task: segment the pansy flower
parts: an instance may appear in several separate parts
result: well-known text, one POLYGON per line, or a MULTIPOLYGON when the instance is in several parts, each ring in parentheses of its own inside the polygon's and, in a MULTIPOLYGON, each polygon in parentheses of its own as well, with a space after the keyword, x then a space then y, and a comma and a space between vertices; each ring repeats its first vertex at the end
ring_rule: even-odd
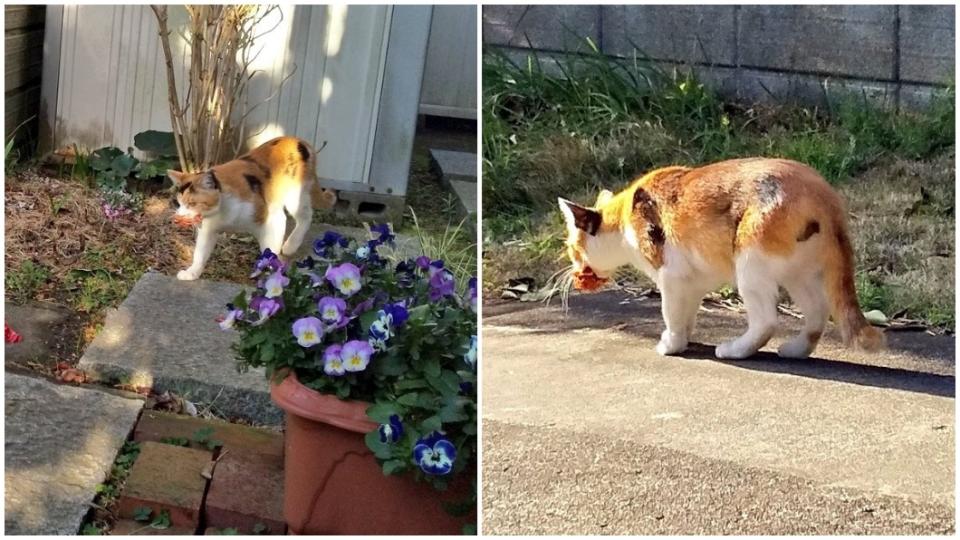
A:
POLYGON ((255 262, 254 271, 250 276, 252 278, 256 277, 265 272, 276 272, 282 270, 283 264, 281 260, 267 247, 258 257, 255 262))
POLYGON ((397 443, 403 436, 404 432, 403 425, 399 416, 397 415, 391 415, 388 423, 381 424, 378 430, 381 443, 397 443))
POLYGON ((436 431, 429 435, 418 440, 413 453, 414 460, 424 473, 431 475, 446 475, 452 470, 456 455, 456 449, 452 443, 436 431))
POLYGON ((346 370, 341 356, 342 348, 341 344, 334 344, 327 347, 324 351, 322 356, 324 367, 324 371, 327 375, 334 376, 340 376, 345 374, 346 370))
POLYGON ((477 282, 476 277, 471 277, 468 283, 467 301, 471 309, 475 312, 477 311, 477 282))
POLYGON ((431 302, 436 302, 444 297, 454 295, 455 290, 454 277, 449 271, 441 268, 433 271, 434 266, 431 265, 431 276, 429 282, 430 287, 429 296, 431 302))
POLYGON ((369 365, 370 359, 374 351, 369 343, 365 341, 355 340, 351 340, 344 344, 341 351, 340 356, 343 362, 344 369, 349 372, 359 372, 364 370, 369 365))
POLYGON ((468 349, 463 358, 465 362, 469 365, 471 369, 475 369, 477 360, 477 335, 472 335, 470 341, 468 349))
POLYGON ((289 284, 290 279, 282 274, 281 272, 277 271, 272 274, 265 280, 264 284, 265 292, 264 296, 268 298, 274 298, 282 295, 284 287, 289 284))
POLYGON ((387 304, 383 309, 385 314, 385 318, 390 325, 394 327, 401 327, 409 319, 409 313, 402 303, 387 304))
POLYGON ((392 244, 394 240, 395 236, 392 232, 389 224, 385 223, 375 224, 370 227, 370 231, 379 234, 379 238, 377 240, 382 243, 392 244))
POLYGON ((346 302, 342 299, 330 296, 324 296, 318 302, 318 309, 321 320, 327 328, 341 328, 347 323, 346 311, 347 307, 346 302))
POLYGON ((395 270, 397 285, 402 288, 409 288, 413 286, 416 279, 414 273, 416 267, 414 263, 407 260, 398 263, 395 270))
POLYGON ((227 311, 223 316, 218 317, 217 321, 222 330, 232 329, 236 321, 242 319, 243 311, 235 308, 234 304, 226 304, 227 311))
POLYGON ((283 308, 283 303, 282 298, 269 298, 258 296, 254 296, 250 302, 250 308, 259 315, 259 319, 251 324, 255 326, 261 325, 283 308))
POLYGON ((355 254, 358 259, 367 259, 369 256, 371 251, 369 246, 365 245, 361 245, 363 246, 358 247, 355 254))
POLYGON ((315 317, 305 317, 297 320, 293 323, 292 328, 293 335, 297 338, 298 344, 302 347, 310 347, 321 342, 324 330, 321 321, 315 317))
POLYGON ((316 260, 311 256, 307 256, 296 264, 297 268, 308 269, 314 269, 316 260))
POLYGON ((334 253, 334 248, 337 246, 344 248, 349 244, 349 240, 345 237, 334 231, 326 231, 322 237, 315 240, 313 246, 314 252, 318 255, 327 258, 331 257, 334 253))
POLYGON ((422 270, 427 270, 430 265, 430 258, 424 255, 421 255, 415 259, 416 266, 422 270))
POLYGON ((346 296, 350 296, 361 290, 361 282, 360 269, 351 263, 344 263, 338 266, 329 268, 324 277, 342 294, 346 296))

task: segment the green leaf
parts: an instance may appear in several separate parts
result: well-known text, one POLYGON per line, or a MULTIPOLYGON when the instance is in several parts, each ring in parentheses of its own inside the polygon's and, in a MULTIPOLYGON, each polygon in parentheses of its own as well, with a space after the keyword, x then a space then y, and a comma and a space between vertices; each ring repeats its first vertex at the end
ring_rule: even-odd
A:
POLYGON ((429 377, 439 377, 441 373, 441 367, 439 358, 435 356, 427 358, 423 361, 422 368, 425 374, 429 377))
POLYGON ((157 529, 168 529, 171 525, 171 521, 169 511, 164 510, 151 522, 150 527, 157 529))
POLYGON ((425 432, 440 431, 442 428, 442 421, 438 414, 430 417, 423 421, 422 427, 425 432))
POLYGON ((81 533, 83 535, 101 535, 101 531, 99 527, 89 523, 83 526, 81 533))
POLYGON ((200 444, 206 444, 210 437, 214 432, 214 428, 209 426, 198 429, 194 432, 193 436, 193 440, 200 444))
POLYGON ((384 476, 400 473, 407 469, 408 463, 402 460, 396 459, 391 459, 384 462, 382 467, 384 476))
POLYGON ((96 150, 91 153, 89 162, 92 168, 97 171, 105 171, 111 168, 114 159, 124 153, 117 147, 105 147, 96 150))
POLYGON ((140 522, 145 522, 150 521, 150 518, 153 512, 150 507, 141 506, 135 508, 133 514, 133 520, 140 522))
POLYGON ((402 411, 396 404, 388 402, 378 402, 367 408, 366 413, 371 420, 378 423, 385 423, 389 422, 389 417, 394 414, 398 415, 402 415, 402 411))
POLYGON ((267 526, 264 524, 259 522, 254 525, 252 531, 254 535, 266 534, 269 532, 267 526))
POLYGON ((403 405, 409 406, 413 406, 417 405, 418 401, 418 394, 415 392, 404 394, 397 398, 397 402, 403 405))
POLYGON ((134 143, 136 147, 142 151, 150 153, 156 156, 177 156, 177 148, 173 133, 169 132, 153 130, 148 130, 134 135, 134 143))
POLYGON ((139 163, 139 160, 128 154, 121 154, 112 160, 110 167, 119 178, 126 178, 132 173, 139 163))
POLYGON ((380 440, 378 431, 375 430, 366 434, 364 438, 366 445, 374 454, 378 459, 388 459, 392 457, 392 446, 382 442, 380 440))

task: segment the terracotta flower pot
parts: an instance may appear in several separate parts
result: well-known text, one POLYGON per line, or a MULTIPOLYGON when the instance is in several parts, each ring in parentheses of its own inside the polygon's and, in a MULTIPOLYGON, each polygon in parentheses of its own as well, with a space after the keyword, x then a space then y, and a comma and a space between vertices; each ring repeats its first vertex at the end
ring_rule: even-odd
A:
POLYGON ((458 502, 465 499, 472 487, 465 474, 445 492, 439 492, 426 482, 416 482, 410 475, 386 476, 364 441, 364 435, 378 428, 365 414, 368 403, 338 400, 335 396, 319 393, 303 385, 291 374, 279 384, 271 385, 272 400, 286 412, 284 516, 291 534, 461 534, 463 525, 475 517, 453 517, 444 510, 442 502, 458 502))

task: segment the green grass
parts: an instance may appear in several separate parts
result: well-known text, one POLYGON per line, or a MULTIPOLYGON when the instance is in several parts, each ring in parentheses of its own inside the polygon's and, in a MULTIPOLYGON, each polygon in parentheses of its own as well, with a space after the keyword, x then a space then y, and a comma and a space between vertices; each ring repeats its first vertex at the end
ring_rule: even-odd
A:
POLYGON ((50 271, 42 265, 29 260, 24 260, 21 264, 19 268, 10 271, 5 274, 5 285, 7 296, 16 303, 24 303, 34 298, 38 291, 47 281, 50 277, 50 271))
POLYGON ((941 284, 928 259, 939 234, 950 240, 948 261, 953 261, 953 207, 954 89, 945 87, 922 112, 899 111, 859 94, 828 94, 825 107, 743 105, 722 100, 687 71, 665 71, 636 56, 616 61, 605 56, 587 39, 584 55, 528 57, 524 63, 497 50, 485 51, 483 65, 483 175, 485 288, 497 287, 510 277, 531 276, 541 283, 565 263, 562 247, 564 228, 555 207, 557 196, 590 202, 601 188, 617 190, 650 169, 673 164, 697 165, 737 157, 760 155, 793 159, 811 165, 847 196, 858 199, 862 221, 854 225, 869 246, 856 238, 864 307, 919 317, 938 326, 953 326, 953 306, 944 304, 941 284), (874 180, 895 164, 915 168, 949 159, 951 166, 938 168, 934 176, 908 181, 874 180), (937 193, 941 212, 902 216, 903 202, 918 195, 921 187, 937 193), (871 200, 883 194, 900 200, 884 206, 883 214, 869 211, 871 200), (912 245, 903 242, 905 228, 913 232, 912 245))

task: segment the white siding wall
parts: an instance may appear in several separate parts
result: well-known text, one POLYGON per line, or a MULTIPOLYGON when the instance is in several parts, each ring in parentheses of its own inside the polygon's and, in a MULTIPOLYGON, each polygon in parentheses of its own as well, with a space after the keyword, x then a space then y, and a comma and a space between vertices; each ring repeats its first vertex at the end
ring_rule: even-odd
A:
POLYGON ((434 7, 427 54, 427 59, 420 101, 420 113, 433 115, 475 119, 477 115, 477 7, 466 5, 443 5, 434 7))
MULTIPOLYGON (((367 182, 370 172, 382 82, 393 8, 389 6, 283 6, 281 17, 261 23, 264 30, 277 26, 258 43, 263 47, 254 65, 261 73, 254 77, 250 87, 250 104, 257 104, 272 96, 249 116, 247 124, 253 146, 280 134, 297 135, 318 145, 328 142, 318 161, 320 177, 341 182, 367 182), (275 96, 278 83, 292 72, 292 76, 275 96)), ((59 47, 59 80, 55 89, 45 88, 43 96, 56 96, 55 145, 59 147, 75 142, 90 149, 108 145, 132 147, 134 134, 149 129, 170 130, 165 71, 154 15, 148 6, 93 6, 64 5, 59 43, 49 41, 59 47)), ((183 72, 187 52, 184 42, 178 36, 172 41, 181 95, 185 89, 183 72)), ((180 7, 170 7, 170 25, 175 35, 187 17, 180 7)))

